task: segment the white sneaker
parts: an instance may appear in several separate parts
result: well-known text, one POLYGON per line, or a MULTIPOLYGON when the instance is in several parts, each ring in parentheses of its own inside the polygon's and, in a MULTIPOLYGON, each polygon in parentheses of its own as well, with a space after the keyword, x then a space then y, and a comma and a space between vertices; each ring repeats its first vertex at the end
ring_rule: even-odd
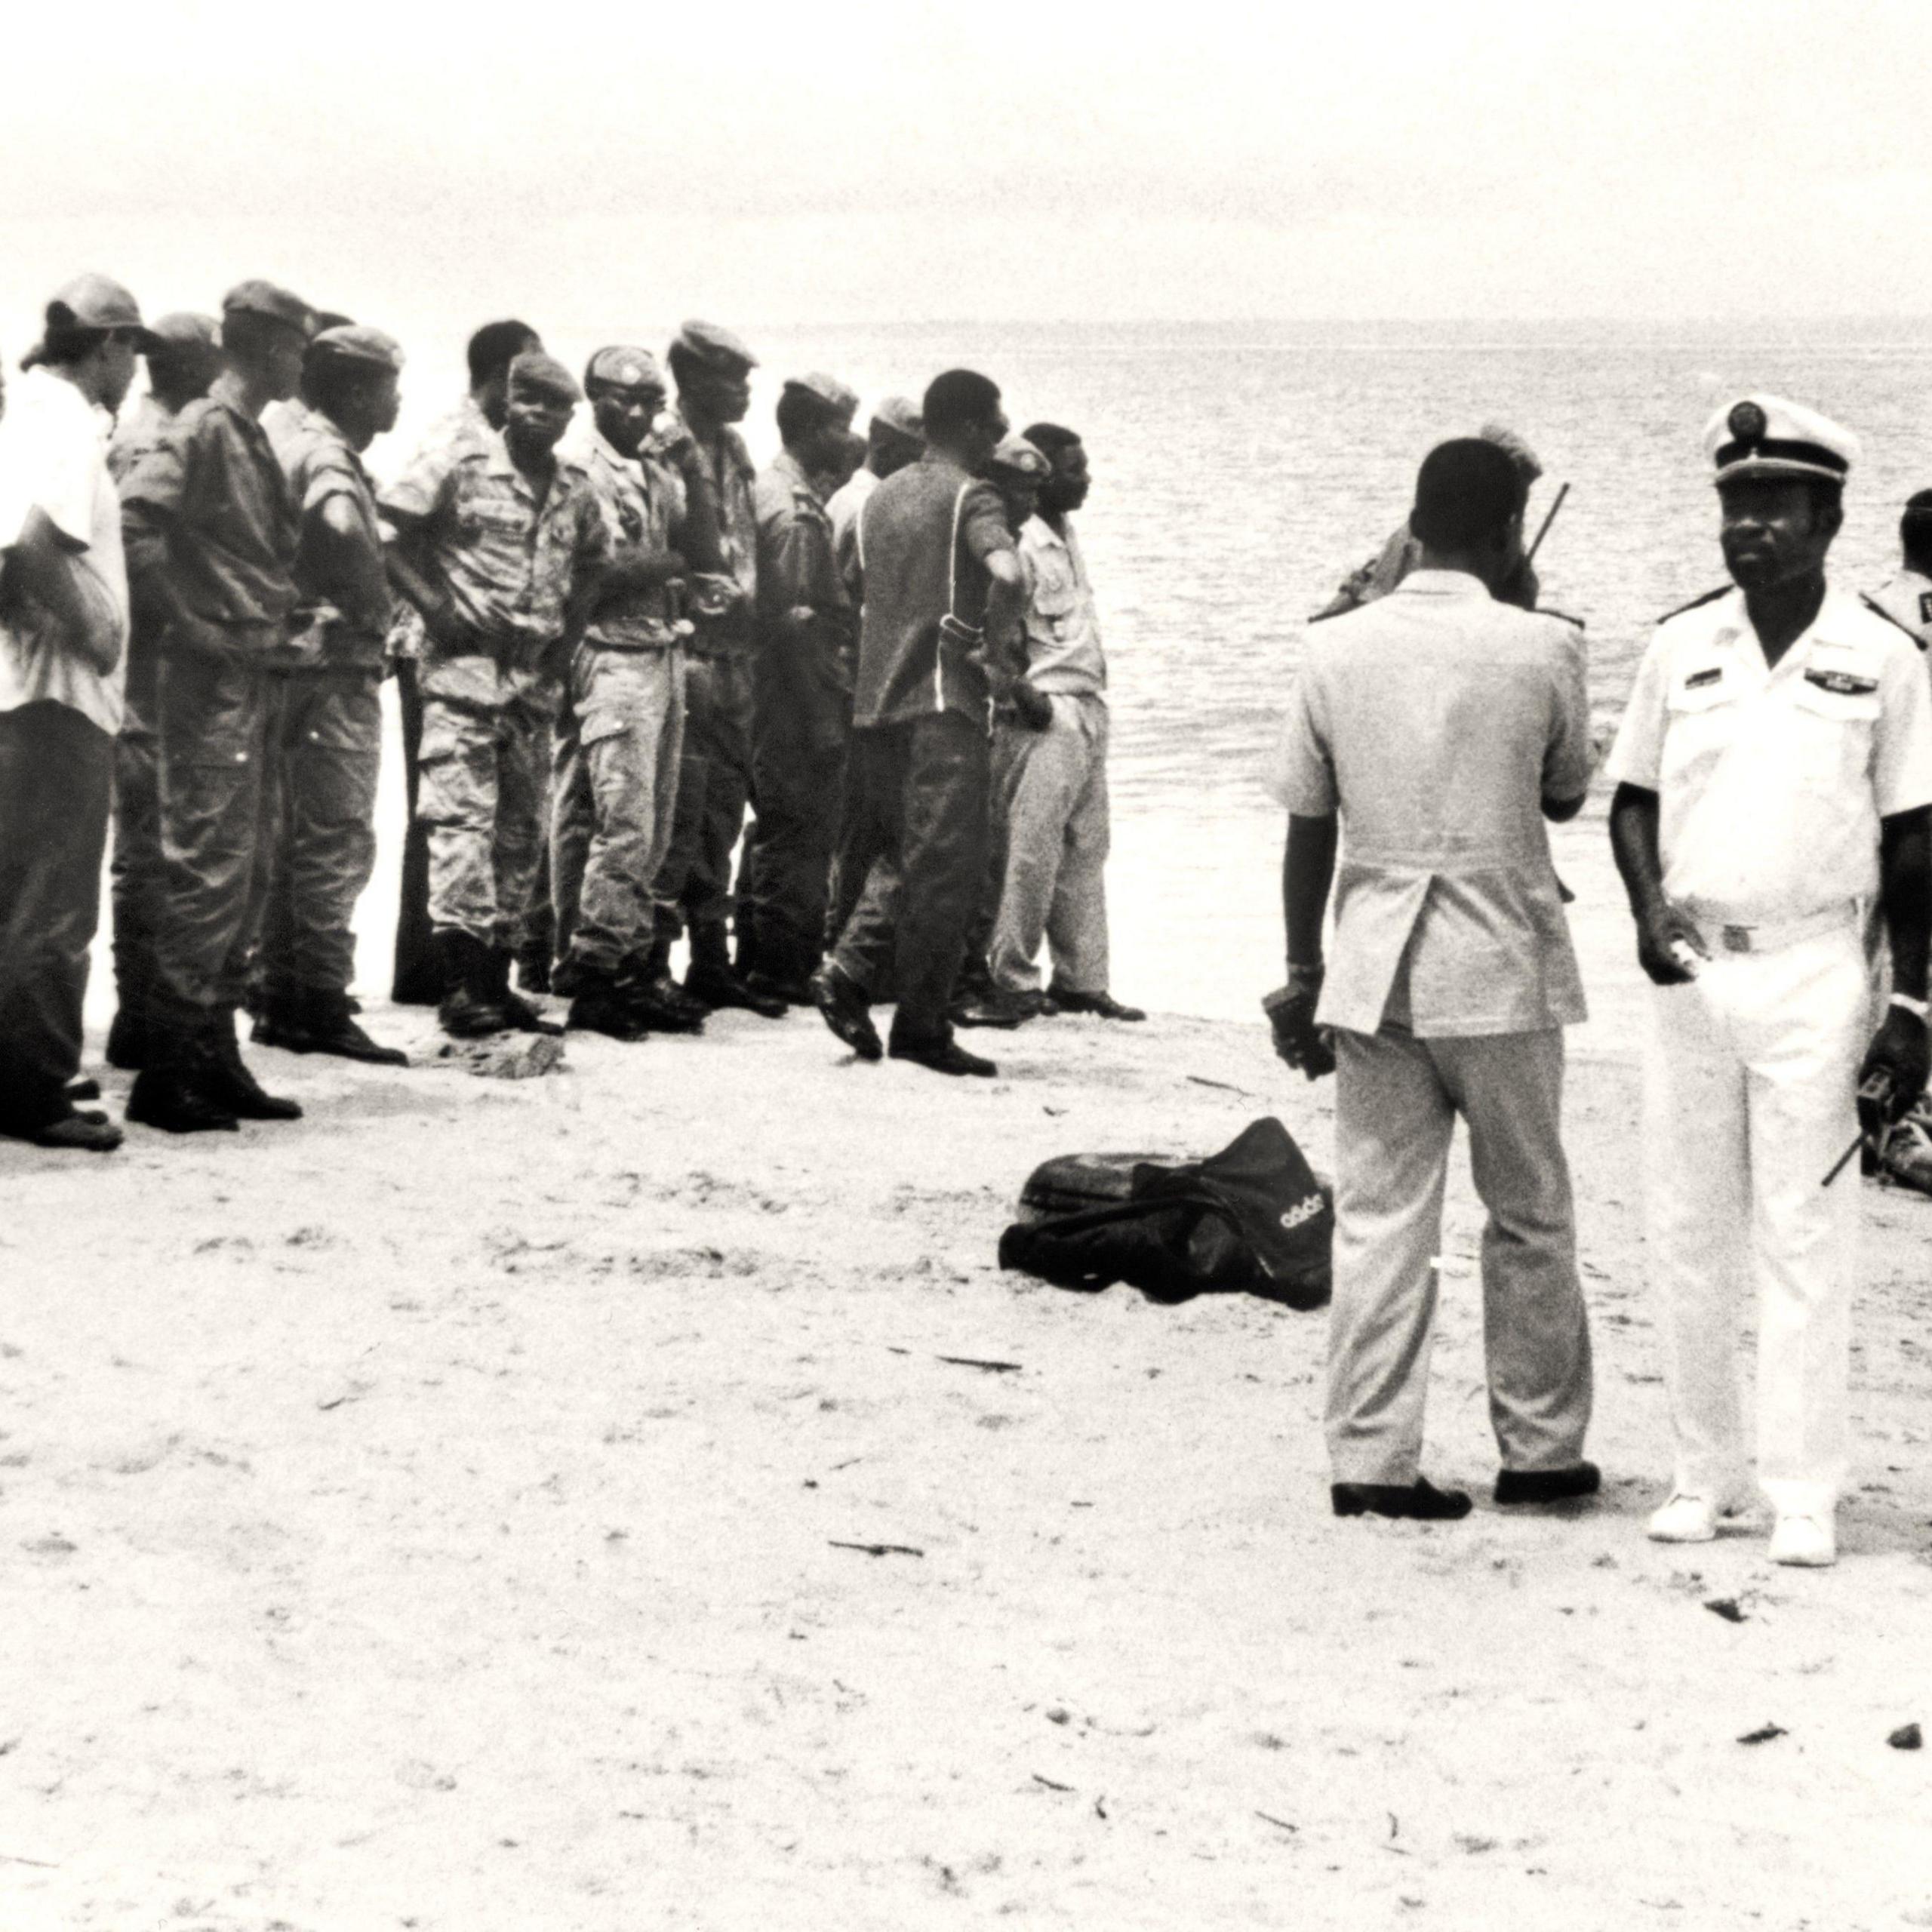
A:
POLYGON ((1835 1561, 1835 1527, 1830 1518, 1807 1515, 1781 1514, 1777 1518, 1767 1551, 1769 1559, 1774 1563, 1796 1567, 1820 1567, 1832 1566, 1835 1561))
POLYGON ((1674 1492, 1666 1503, 1651 1515, 1645 1531, 1650 1540, 1670 1543, 1705 1543, 1715 1540, 1719 1504, 1716 1497, 1697 1492, 1674 1492))

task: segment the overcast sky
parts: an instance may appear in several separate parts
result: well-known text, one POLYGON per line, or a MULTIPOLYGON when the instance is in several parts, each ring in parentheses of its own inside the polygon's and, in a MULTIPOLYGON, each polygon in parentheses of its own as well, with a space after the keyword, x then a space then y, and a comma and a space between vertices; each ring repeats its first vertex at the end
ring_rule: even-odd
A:
POLYGON ((1171 0, 1159 6, 921 5, 740 0, 688 9, 556 0, 513 10, 352 0, 277 8, 223 0, 109 3, 81 14, 20 7, 2 30, 8 89, 0 122, 0 309, 10 351, 53 285, 83 266, 130 282, 149 309, 214 305, 223 286, 248 272, 274 275, 318 302, 407 326, 522 305, 770 321, 1115 318, 1853 315, 1925 313, 1932 202, 1932 8, 1924 0, 1626 0, 1597 8, 1564 0, 1330 0, 1322 5, 1171 0))

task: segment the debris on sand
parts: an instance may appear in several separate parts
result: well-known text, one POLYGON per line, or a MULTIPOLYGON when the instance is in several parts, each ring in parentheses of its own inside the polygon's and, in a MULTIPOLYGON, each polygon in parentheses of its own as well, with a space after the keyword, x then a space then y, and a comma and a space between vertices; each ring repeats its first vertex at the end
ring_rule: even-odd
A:
POLYGON ((1903 1751, 1916 1751, 1922 1748, 1922 1734, 1920 1724, 1914 1721, 1894 1730, 1888 1737, 1887 1742, 1891 1748, 1903 1751))
POLYGON ((1753 1746, 1770 1741, 1789 1734, 1786 1728, 1774 1724, 1768 1723, 1755 1730, 1740 1736, 1737 1741, 1743 1745, 1753 1746))
POLYGON ((463 1041, 446 1040, 438 1048, 435 1057, 438 1063, 461 1067, 475 1077, 515 1080, 536 1078, 561 1070, 564 1063, 565 1043, 560 1037, 544 1034, 518 1034, 463 1041))
POLYGON ((1746 1614, 1735 1598, 1720 1598, 1706 1601, 1703 1607, 1724 1620, 1734 1623, 1741 1623, 1746 1620, 1746 1614))

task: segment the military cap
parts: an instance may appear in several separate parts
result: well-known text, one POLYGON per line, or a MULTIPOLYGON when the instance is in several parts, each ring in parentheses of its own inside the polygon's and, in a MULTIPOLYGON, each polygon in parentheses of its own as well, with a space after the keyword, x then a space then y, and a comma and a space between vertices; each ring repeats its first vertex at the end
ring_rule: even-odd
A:
POLYGON ((859 398, 856 392, 837 378, 825 373, 815 371, 786 380, 783 386, 785 390, 798 390, 811 394, 823 402, 848 426, 857 409, 859 398))
POLYGON ((398 373, 404 365, 404 352, 399 343, 385 333, 369 325, 352 324, 325 329, 312 338, 309 353, 373 368, 398 373))
POLYGON ((223 299, 222 309, 224 317, 245 312, 272 319, 300 331, 306 336, 310 331, 312 312, 303 300, 287 289, 263 279, 253 278, 242 282, 229 290, 223 299))
POLYGON ((1533 483, 1543 475, 1543 468, 1537 454, 1523 437, 1506 426, 1494 420, 1484 423, 1478 432, 1479 438, 1502 449, 1515 466, 1526 484, 1533 483))
POLYGON ((1841 484, 1861 450, 1854 434, 1815 411, 1761 392, 1744 397, 1717 411, 1704 432, 1704 449, 1715 465, 1716 483, 1752 476, 1816 478, 1841 484))
POLYGON ((679 331, 674 345, 703 366, 724 374, 734 374, 758 366, 757 358, 739 337, 724 328, 701 321, 686 321, 679 331))
POLYGON ((123 331, 133 334, 138 348, 145 353, 155 338, 143 324, 135 297, 123 285, 104 275, 88 272, 64 285, 46 305, 45 321, 48 330, 123 331))
POLYGON ((219 325, 213 316, 193 312, 171 312, 157 318, 149 331, 153 340, 147 352, 166 355, 196 350, 211 351, 219 346, 219 325))
POLYGON ((582 392, 574 376, 564 365, 541 350, 525 350, 511 362, 509 371, 509 392, 511 401, 541 398, 574 405, 582 398, 582 392))
POLYGON ((875 407, 871 420, 874 424, 883 423, 888 428, 911 441, 924 441, 924 423, 917 403, 904 395, 891 395, 883 399, 875 407))
POLYGON ((586 386, 595 383, 623 389, 646 388, 662 390, 666 384, 655 358, 647 350, 629 346, 614 346, 601 349, 591 357, 585 374, 586 386))
POLYGON ((1014 434, 1005 437, 994 451, 991 460, 993 467, 1009 476, 1036 483, 1043 481, 1052 473, 1052 464, 1038 448, 1022 435, 1014 434))

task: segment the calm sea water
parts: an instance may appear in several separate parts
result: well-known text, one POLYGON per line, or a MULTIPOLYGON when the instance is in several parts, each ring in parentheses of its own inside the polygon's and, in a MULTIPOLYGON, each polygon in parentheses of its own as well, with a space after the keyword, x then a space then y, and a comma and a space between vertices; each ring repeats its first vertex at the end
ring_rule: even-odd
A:
MULTIPOLYGON (((1586 620, 1598 727, 1612 729, 1652 620, 1724 580, 1700 429, 1717 403, 1754 387, 1789 395, 1835 415, 1863 439, 1833 565, 1841 582, 1872 587, 1894 567, 1898 509, 1912 491, 1932 485, 1932 321, 1791 327, 1524 325, 956 325, 745 328, 762 362, 747 435, 761 460, 776 446, 770 410, 786 373, 820 368, 842 376, 866 398, 919 389, 941 368, 964 363, 999 381, 1015 426, 1048 417, 1079 429, 1090 448, 1096 485, 1081 521, 1110 655, 1114 717, 1115 983, 1161 1008, 1252 1017, 1255 995, 1279 975, 1278 822, 1257 777, 1310 613, 1405 515, 1417 464, 1433 442, 1498 419, 1526 435, 1545 463, 1531 521, 1565 480, 1571 494, 1538 559, 1546 602, 1586 620)), ((376 463, 386 468, 460 386, 455 338, 414 345, 408 415, 376 463)), ((577 365, 610 333, 532 311, 552 348, 577 365)), ((655 346, 670 333, 661 322, 637 337, 655 346)))

